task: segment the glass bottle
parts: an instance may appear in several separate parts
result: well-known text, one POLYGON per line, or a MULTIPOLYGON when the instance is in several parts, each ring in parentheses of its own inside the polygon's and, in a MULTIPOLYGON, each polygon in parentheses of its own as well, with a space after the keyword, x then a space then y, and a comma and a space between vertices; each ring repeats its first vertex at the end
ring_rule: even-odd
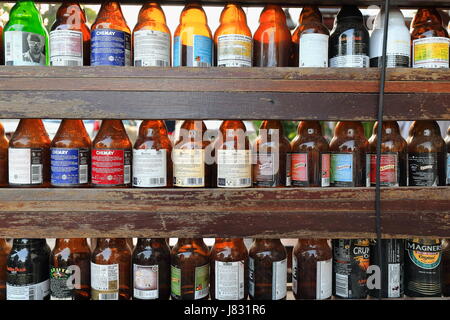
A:
POLYGON ((50 288, 52 300, 90 300, 91 295, 90 280, 90 266, 91 252, 86 238, 58 238, 52 251, 50 257, 50 288))
POLYGON ((98 238, 97 245, 92 254, 91 263, 91 295, 93 300, 129 300, 131 296, 131 250, 125 238, 98 238))
POLYGON ((442 292, 443 296, 448 297, 450 296, 450 244, 449 239, 443 239, 442 242, 442 292))
POLYGON ((171 251, 171 297, 175 300, 204 300, 208 299, 209 283, 209 251, 202 238, 179 238, 178 241, 171 251))
POLYGON ((0 122, 0 187, 4 187, 8 186, 8 152, 9 142, 5 134, 5 131, 3 126, 0 122))
POLYGON ((129 139, 122 121, 120 120, 103 120, 100 128, 92 144, 92 151, 91 155, 92 161, 92 185, 95 187, 127 187, 131 186, 131 167, 132 145, 129 139))
POLYGON ((16 130, 10 140, 8 152, 9 184, 13 187, 46 187, 50 186, 50 146, 51 142, 41 119, 21 119, 16 130))
POLYGON ((212 300, 246 300, 248 295, 248 252, 242 238, 216 238, 210 254, 210 291, 212 300))
POLYGON ((95 21, 91 28, 91 51, 90 62, 92 66, 106 65, 113 66, 129 66, 132 64, 131 49, 131 32, 122 13, 120 5, 118 1, 104 1, 102 5, 95 21))
POLYGON ((90 47, 91 36, 89 28, 86 24, 87 20, 85 14, 78 1, 70 1, 68 2, 63 2, 56 13, 56 19, 51 28, 50 35, 50 63, 54 66, 88 66, 90 63, 90 47))
POLYGON ((4 238, 0 238, 0 301, 6 299, 6 289, 7 267, 7 262, 8 256, 11 250, 11 247, 8 242, 4 238))
POLYGON ((133 31, 132 39, 134 54, 134 65, 139 67, 143 66, 166 67, 171 66, 171 34, 169 29, 166 24, 166 18, 164 12, 158 3, 148 1, 150 2, 145 2, 139 12, 138 21, 133 31))
POLYGON ((446 158, 446 166, 447 170, 446 179, 446 184, 449 185, 450 185, 450 125, 447 131, 447 135, 445 139, 446 143, 446 153, 447 151, 446 158))
POLYGON ((4 65, 5 64, 4 60, 4 56, 3 39, 3 24, 0 20, 0 65, 4 65))
POLYGON ((155 299, 166 300, 170 299, 170 248, 164 238, 138 238, 137 243, 132 255, 133 289, 133 299, 151 300, 155 299))
POLYGON ((5 65, 16 66, 35 65, 49 65, 49 37, 38 9, 33 1, 17 1, 9 14, 9 21, 5 26, 3 36, 5 55, 5 65))

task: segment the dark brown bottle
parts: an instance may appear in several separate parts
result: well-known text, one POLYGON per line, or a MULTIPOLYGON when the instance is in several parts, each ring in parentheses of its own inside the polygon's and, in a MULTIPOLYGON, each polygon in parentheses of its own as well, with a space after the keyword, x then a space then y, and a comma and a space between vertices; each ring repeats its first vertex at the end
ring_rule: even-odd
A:
POLYGON ((446 159, 446 173, 447 171, 446 178, 446 185, 450 185, 450 125, 447 131, 447 135, 445 139, 446 143, 446 152, 447 150, 446 159))
POLYGON ((0 238, 0 300, 5 300, 6 298, 6 287, 7 267, 7 259, 11 249, 11 247, 8 242, 4 238, 0 238))
POLYGON ((279 239, 255 239, 249 251, 249 297, 253 300, 282 300, 286 299, 287 273, 287 253, 285 248, 279 239))
POLYGON ((21 119, 16 130, 13 135, 9 143, 8 157, 9 179, 9 183, 11 187, 46 187, 50 186, 50 146, 51 142, 41 119, 21 119))
POLYGON ((211 299, 216 300, 246 300, 248 296, 248 253, 242 238, 216 238, 210 254, 210 287, 211 299))
POLYGON ((443 239, 442 242, 442 293, 445 297, 449 297, 450 295, 450 244, 449 239, 443 239))
POLYGON ((131 250, 125 238, 98 238, 97 245, 92 255, 91 262, 91 294, 93 300, 129 300, 131 296, 131 250))
POLYGON ((9 142, 6 136, 5 135, 5 131, 3 126, 0 122, 0 187, 3 187, 8 186, 8 152, 9 142))
POLYGON ((175 300, 207 300, 209 289, 209 251, 202 238, 179 238, 178 241, 171 251, 171 297, 175 300))
POLYGON ((90 300, 91 295, 90 280, 90 266, 91 252, 86 238, 60 238, 56 240, 55 246, 50 255, 50 288, 52 300, 90 300), (71 277, 71 286, 67 283, 71 277))

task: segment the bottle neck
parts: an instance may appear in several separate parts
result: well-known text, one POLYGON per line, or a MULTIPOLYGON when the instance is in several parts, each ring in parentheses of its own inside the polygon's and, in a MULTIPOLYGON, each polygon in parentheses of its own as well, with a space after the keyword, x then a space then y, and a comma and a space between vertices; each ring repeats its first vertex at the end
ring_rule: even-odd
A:
POLYGON ((28 246, 43 246, 46 244, 46 240, 45 239, 35 238, 14 238, 13 241, 13 246, 25 247, 28 246))
POLYGON ((168 135, 167 128, 164 121, 162 120, 144 120, 141 125, 139 129, 139 136, 143 137, 147 137, 149 138, 155 136, 166 136, 168 135))
POLYGON ((136 246, 139 247, 151 247, 155 244, 162 245, 167 245, 167 243, 166 239, 162 238, 138 238, 136 246))
POLYGON ((138 19, 138 23, 151 22, 155 23, 166 24, 166 18, 164 13, 162 9, 158 3, 154 2, 148 2, 144 4, 139 13, 138 19))
POLYGON ((304 247, 329 247, 327 239, 298 239, 299 246, 304 247))
POLYGON ((101 238, 97 239, 97 247, 101 249, 108 248, 106 247, 112 248, 110 247, 121 248, 125 248, 127 247, 126 238, 101 238))
POLYGON ((57 238, 55 243, 55 247, 88 247, 87 239, 85 238, 57 238))

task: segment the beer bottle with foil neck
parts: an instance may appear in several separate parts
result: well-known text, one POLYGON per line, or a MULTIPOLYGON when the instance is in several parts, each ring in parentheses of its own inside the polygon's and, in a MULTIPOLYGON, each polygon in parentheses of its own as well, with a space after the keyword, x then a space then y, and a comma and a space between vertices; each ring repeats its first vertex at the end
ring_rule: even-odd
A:
POLYGON ((291 143, 291 183, 293 186, 314 187, 328 187, 330 184, 330 160, 329 145, 327 141, 323 136, 321 126, 319 121, 301 121, 298 125, 297 134, 291 143))
POLYGON ((216 238, 210 254, 210 277, 211 281, 210 286, 211 300, 246 300, 248 295, 248 252, 242 238, 216 238))
POLYGON ((213 43, 212 34, 207 22, 207 17, 200 3, 194 2, 186 4, 186 5, 181 13, 180 22, 174 34, 174 49, 173 66, 176 67, 180 66, 197 67, 211 67, 213 64, 213 43))
POLYGON ((67 119, 63 119, 57 132, 52 141, 50 150, 51 172, 51 185, 54 187, 86 187, 89 183, 89 173, 91 140, 86 130, 82 120, 67 119))
POLYGON ((446 185, 450 185, 450 125, 447 131, 447 135, 445 139, 446 143, 446 153, 447 151, 446 158, 446 166, 447 170, 446 181, 446 185))
POLYGON ((220 17, 220 25, 214 34, 216 65, 220 67, 251 67, 252 65, 253 43, 252 34, 247 24, 246 16, 244 11, 238 3, 228 3, 223 10, 220 17))
POLYGON ((449 68, 449 47, 450 41, 448 32, 443 25, 442 17, 441 16, 436 8, 419 8, 411 23, 412 55, 412 68, 449 68))
POLYGON ((408 186, 445 186, 445 160, 446 146, 441 134, 439 126, 436 121, 428 120, 422 120, 420 121, 414 121, 410 127, 409 136, 407 140, 408 144, 408 186))
POLYGON ((131 296, 131 250, 125 238, 98 238, 97 245, 92 254, 91 263, 91 292, 92 300, 129 300, 131 296))
POLYGON ((16 130, 10 140, 8 152, 9 184, 13 187, 46 187, 50 186, 50 146, 51 142, 41 119, 21 119, 16 130))
POLYGON ((168 300, 170 297, 170 248, 164 238, 138 238, 137 243, 132 255, 133 289, 133 299, 150 300, 158 299, 161 300, 168 300))
POLYGON ((179 238, 178 241, 171 251, 171 297, 175 300, 207 300, 209 292, 209 251, 202 238, 179 238))
POLYGON ((11 247, 8 242, 4 238, 0 238, 0 300, 5 300, 6 298, 6 288, 7 266, 7 261, 9 253, 10 253, 11 247))
POLYGON ((253 65, 257 67, 288 67, 290 63, 290 57, 292 52, 291 45, 291 34, 286 22, 286 16, 280 5, 267 4, 264 8, 260 16, 259 21, 260 24, 253 37, 254 41, 253 60, 253 65))
POLYGON ((0 122, 0 187, 3 187, 8 186, 8 152, 9 142, 5 134, 5 131, 3 126, 0 122))
POLYGON ((103 120, 100 128, 92 144, 91 159, 91 168, 92 186, 97 187, 127 187, 131 186, 131 167, 132 145, 129 139, 124 126, 122 120, 103 120))
POLYGON ((293 250, 292 259, 292 289, 296 299, 312 299, 321 300, 331 298, 332 292, 332 250, 326 239, 299 239, 293 250))
POLYGON ((169 29, 166 24, 166 18, 162 9, 158 3, 154 2, 145 2, 139 12, 138 21, 133 31, 132 39, 133 37, 134 62, 134 66, 142 66, 167 67, 171 66, 171 34, 169 29))
POLYGON ((84 10, 80 6, 79 2, 75 1, 63 2, 56 13, 56 19, 50 31, 50 63, 54 66, 88 66, 90 63, 90 46, 91 36, 89 28, 86 24, 87 21, 84 10))
POLYGON ((449 297, 450 295, 450 244, 449 239, 443 239, 442 242, 442 293, 445 297, 449 297))
POLYGON ((321 13, 317 6, 304 6, 299 17, 299 25, 298 26, 292 35, 292 41, 293 59, 292 66, 305 67, 328 67, 328 53, 329 31, 323 23, 323 21, 321 13))
POLYGON ((90 280, 90 266, 91 252, 86 238, 58 238, 52 251, 50 257, 50 288, 52 300, 90 300, 91 295, 90 280))
POLYGON ((120 5, 118 1, 104 1, 102 5, 95 21, 91 28, 91 53, 90 62, 92 66, 106 65, 111 66, 130 66, 132 63, 131 40, 131 32, 124 18, 120 5))
POLYGON ((133 173, 133 187, 165 187, 172 186, 173 182, 172 171, 172 144, 169 138, 166 126, 164 120, 144 120, 139 127, 139 134, 135 142, 133 149, 133 163, 132 167, 133 173))

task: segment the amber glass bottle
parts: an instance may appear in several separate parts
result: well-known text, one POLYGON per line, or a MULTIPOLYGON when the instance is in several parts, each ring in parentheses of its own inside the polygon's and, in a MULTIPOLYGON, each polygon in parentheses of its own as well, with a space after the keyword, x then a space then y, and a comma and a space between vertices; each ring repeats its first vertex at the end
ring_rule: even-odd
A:
POLYGON ((447 131, 447 135, 445 139, 446 143, 446 153, 447 151, 446 158, 446 166, 447 170, 446 179, 446 184, 449 185, 450 185, 450 125, 447 131))
POLYGON ((11 247, 8 242, 4 238, 0 238, 0 300, 5 300, 6 298, 6 291, 7 263, 7 259, 11 249, 11 247))
POLYGON ((95 187, 126 187, 131 186, 131 167, 132 145, 129 139, 124 126, 121 120, 103 120, 100 128, 93 142, 91 155, 92 161, 91 175, 92 179, 92 185, 95 187))
POLYGON ((90 63, 90 44, 91 36, 90 31, 86 23, 86 18, 84 10, 80 6, 79 2, 75 1, 68 1, 61 4, 56 14, 56 19, 50 31, 50 63, 54 66, 88 66, 90 63))
POLYGON ((220 17, 220 25, 214 34, 215 52, 215 62, 218 67, 251 67, 252 65, 253 42, 252 38, 252 34, 248 26, 245 13, 239 4, 233 3, 228 3, 223 10, 220 17))
POLYGON ((260 16, 259 21, 260 24, 254 35, 253 65, 257 67, 285 67, 289 66, 290 58, 292 51, 291 38, 291 34, 286 22, 286 16, 280 5, 267 4, 264 8, 260 16))
POLYGON ((13 135, 9 143, 8 157, 9 177, 9 184, 13 187, 46 187, 50 186, 50 160, 49 151, 51 142, 41 119, 21 119, 16 130, 13 135))
POLYGON ((163 187, 172 186, 172 146, 164 120, 145 120, 140 125, 138 138, 137 138, 133 148, 133 163, 132 167, 133 171, 133 187, 163 187))
POLYGON ((449 35, 443 24, 442 18, 436 8, 420 8, 417 12, 411 24, 412 54, 412 68, 449 68, 449 46, 450 42, 449 35))
POLYGON ((445 160, 446 148, 445 143, 441 135, 439 126, 436 121, 414 121, 410 127, 409 136, 407 140, 408 144, 408 186, 445 186, 445 160))
POLYGON ((92 255, 91 264, 91 285, 92 291, 91 295, 93 300, 129 300, 131 295, 131 251, 127 243, 125 238, 98 238, 97 245, 92 255))
POLYGON ((131 32, 122 13, 120 5, 118 1, 104 1, 102 5, 95 21, 91 28, 91 56, 90 61, 92 66, 104 65, 115 66, 129 66, 132 64, 131 37, 131 32))
POLYGON ((443 239, 442 242, 442 293, 445 297, 449 297, 450 295, 450 244, 449 239, 443 239))
POLYGON ((298 125, 297 134, 291 143, 291 184, 294 186, 317 187, 328 187, 330 184, 330 161, 329 144, 322 134, 322 130, 319 121, 301 121, 298 125))
POLYGON ((132 39, 133 37, 134 62, 134 66, 145 66, 166 67, 171 66, 171 34, 169 29, 166 24, 166 18, 162 9, 158 3, 154 2, 146 2, 140 10, 137 23, 133 31, 132 39))
POLYGON ((8 152, 9 142, 5 134, 5 131, 3 126, 0 122, 0 187, 3 187, 8 186, 8 152))
POLYGON ((50 255, 50 288, 52 300, 89 300, 91 295, 90 280, 90 266, 91 252, 86 238, 76 238, 68 239, 60 238, 56 240, 55 246, 50 255), (70 277, 74 286, 70 287, 67 282, 70 277))
POLYGON ((205 67, 209 67, 213 65, 213 42, 211 30, 209 28, 207 22, 207 18, 201 4, 195 2, 186 4, 180 16, 180 22, 174 34, 174 49, 173 66, 205 67))
POLYGON ((179 238, 178 241, 171 251, 171 298, 177 300, 204 300, 208 299, 209 285, 209 251, 202 238, 179 238))

